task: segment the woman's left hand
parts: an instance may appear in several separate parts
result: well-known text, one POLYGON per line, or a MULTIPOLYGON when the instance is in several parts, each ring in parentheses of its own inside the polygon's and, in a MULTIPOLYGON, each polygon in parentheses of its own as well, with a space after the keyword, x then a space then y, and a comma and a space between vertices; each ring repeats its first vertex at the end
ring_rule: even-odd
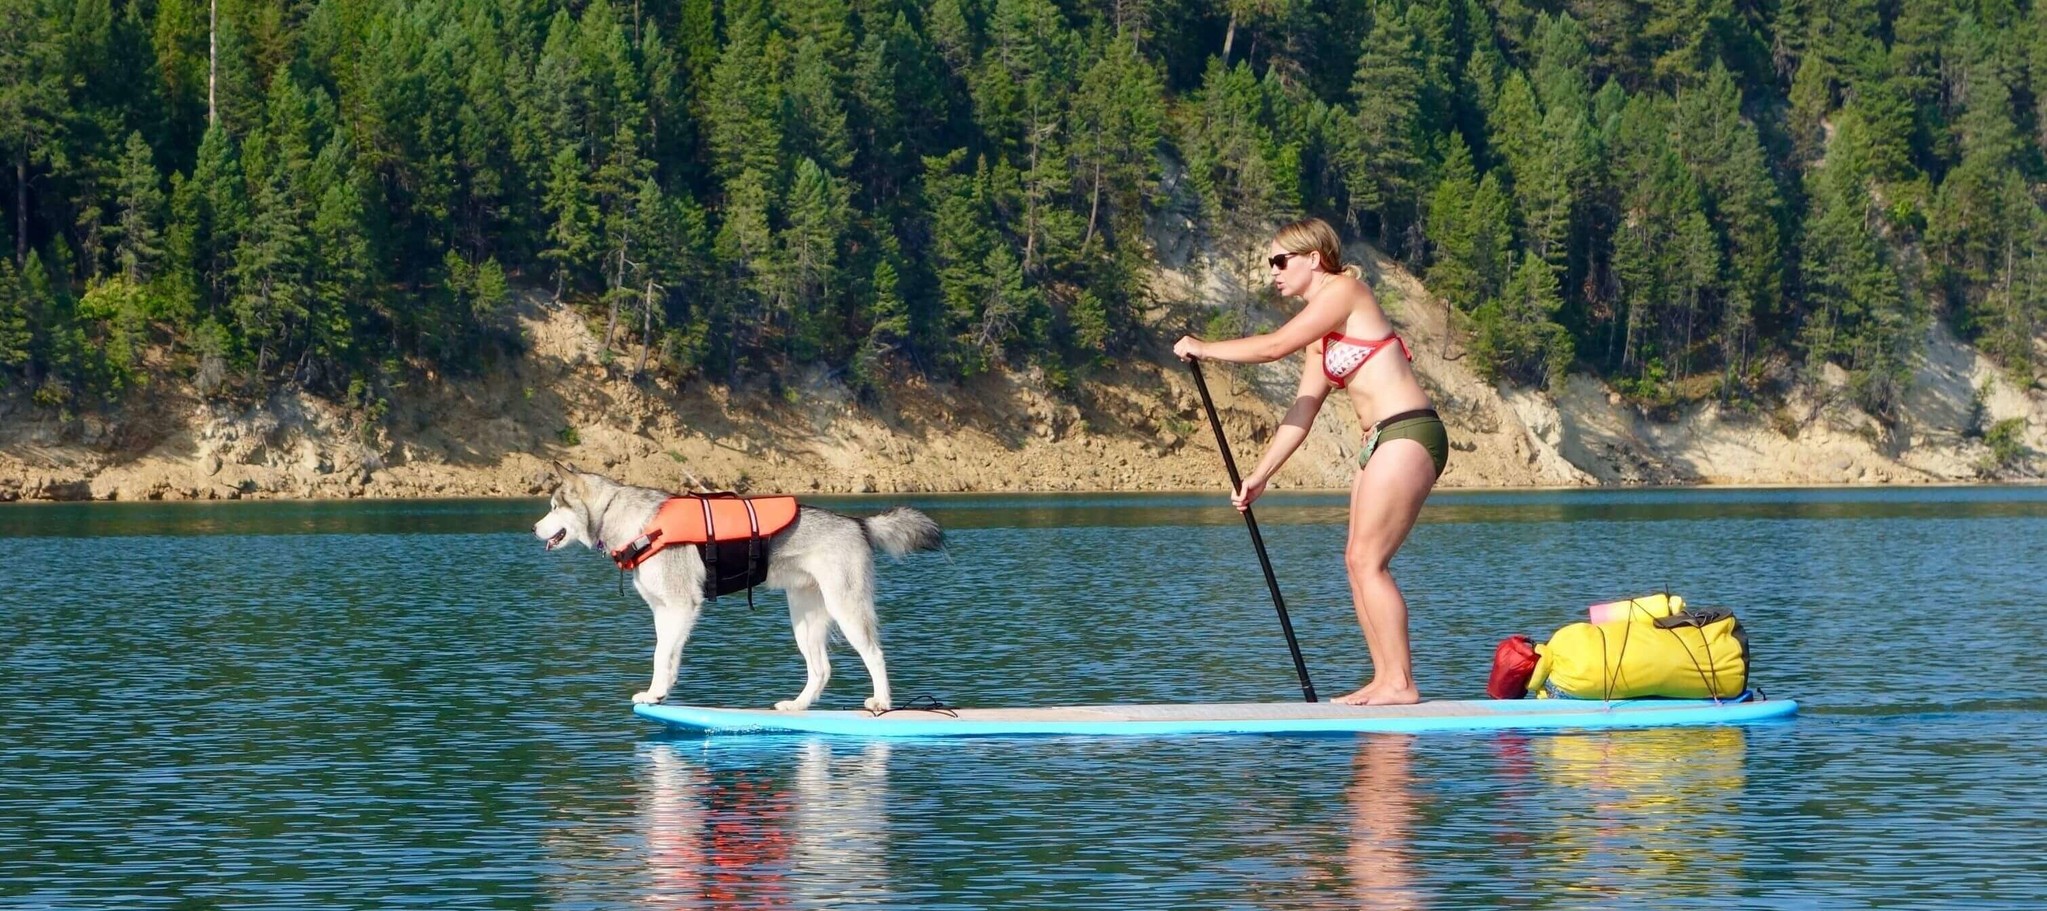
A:
POLYGON ((1267 487, 1268 479, 1258 475, 1254 472, 1253 476, 1243 479, 1241 488, 1233 494, 1232 499, 1233 505, 1241 511, 1248 510, 1252 503, 1260 497, 1267 487))
POLYGON ((1183 360, 1192 361, 1203 357, 1202 350, 1205 344, 1202 340, 1190 335, 1181 337, 1175 344, 1173 350, 1174 355, 1183 360))

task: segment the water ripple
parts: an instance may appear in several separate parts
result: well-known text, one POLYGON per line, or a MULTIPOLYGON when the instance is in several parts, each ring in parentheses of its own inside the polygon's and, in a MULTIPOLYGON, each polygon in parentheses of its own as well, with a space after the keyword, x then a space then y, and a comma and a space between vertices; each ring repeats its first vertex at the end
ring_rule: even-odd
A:
MULTIPOLYGON (((594 554, 541 554, 525 531, 534 503, 166 505, 0 509, 0 655, 0 908, 909 908, 2034 907, 2047 889, 2047 807, 2033 770, 2047 743, 2047 701, 2028 688, 2047 668, 2032 636, 2038 566, 2047 564, 2047 498, 2038 490, 1968 491, 1483 494, 1439 497, 1394 566, 1413 605, 1417 669, 1431 696, 1476 696, 1496 641, 1511 632, 1544 637, 1595 601, 1664 587, 1739 610, 1755 649, 1759 682, 1808 706, 1797 722, 1759 727, 1560 734, 907 742, 673 737, 630 717, 623 700, 644 684, 651 636, 645 609, 594 554)), ((881 564, 884 628, 896 690, 968 705, 1298 699, 1291 663, 1240 522, 1215 496, 935 499, 924 503, 948 529, 949 553, 881 564)), ((1341 499, 1276 497, 1260 517, 1311 670, 1324 693, 1356 684, 1368 670, 1341 571, 1341 499)), ((677 695, 690 702, 764 706, 795 691, 803 676, 779 595, 713 604, 686 654, 677 695)), ((823 707, 851 708, 865 695, 865 670, 841 647, 823 707)))

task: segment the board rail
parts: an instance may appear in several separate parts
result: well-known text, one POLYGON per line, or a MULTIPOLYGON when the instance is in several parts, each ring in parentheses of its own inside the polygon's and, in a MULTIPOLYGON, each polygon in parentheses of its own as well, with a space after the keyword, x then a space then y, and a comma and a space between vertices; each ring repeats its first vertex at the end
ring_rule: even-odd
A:
POLYGON ((1730 701, 1655 699, 1601 701, 1552 699, 1521 700, 1441 700, 1405 706, 1350 706, 1331 703, 1254 703, 1058 706, 1035 708, 963 708, 938 711, 905 708, 883 714, 839 710, 792 712, 666 704, 634 705, 635 714, 678 730, 707 734, 808 734, 879 738, 995 736, 1172 736, 1221 734, 1416 733, 1451 731, 1588 729, 1744 724, 1788 718, 1797 714, 1797 702, 1785 699, 1730 701))

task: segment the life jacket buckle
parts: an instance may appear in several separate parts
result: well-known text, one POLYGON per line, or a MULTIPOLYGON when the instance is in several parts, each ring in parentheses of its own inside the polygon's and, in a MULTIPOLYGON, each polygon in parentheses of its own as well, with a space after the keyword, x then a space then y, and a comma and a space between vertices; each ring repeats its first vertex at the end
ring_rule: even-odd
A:
POLYGON ((647 552, 652 549, 661 535, 661 530, 657 528, 641 535, 633 541, 612 555, 615 562, 623 569, 635 568, 647 552))

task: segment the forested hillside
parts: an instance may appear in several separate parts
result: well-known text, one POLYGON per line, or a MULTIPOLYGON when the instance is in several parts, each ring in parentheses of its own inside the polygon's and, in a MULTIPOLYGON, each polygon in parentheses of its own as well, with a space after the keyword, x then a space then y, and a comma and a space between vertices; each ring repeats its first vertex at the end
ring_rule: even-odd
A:
POLYGON ((1860 404, 1880 416, 1895 406, 1930 319, 1943 319, 2030 384, 2047 297, 2040 181, 2046 174, 2047 8, 2007 2, 1645 0, 1299 2, 1295 0, 652 0, 570 3, 543 0, 0 0, 0 380, 57 409, 117 400, 159 370, 190 377, 210 395, 295 385, 372 412, 411 374, 471 372, 522 343, 503 310, 519 284, 589 308, 621 367, 724 380, 822 361, 869 389, 906 370, 945 380, 1003 365, 1041 367, 1056 386, 1149 340, 1141 320, 1158 257, 1147 231, 1170 212, 1209 250, 1256 243, 1280 219, 1319 213, 1405 262, 1451 310, 1482 373, 1527 385, 1588 369, 1644 404, 1757 397, 1830 361, 1846 370, 1860 404))

